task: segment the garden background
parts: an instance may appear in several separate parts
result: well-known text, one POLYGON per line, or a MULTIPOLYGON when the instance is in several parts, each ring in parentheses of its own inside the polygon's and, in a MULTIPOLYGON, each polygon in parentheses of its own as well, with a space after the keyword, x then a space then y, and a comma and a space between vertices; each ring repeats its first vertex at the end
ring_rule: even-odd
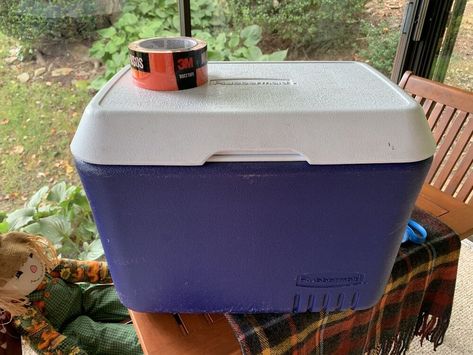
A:
MULTIPOLYGON (((102 257, 102 250, 88 204, 73 165, 69 145, 83 110, 93 95, 111 76, 128 62, 127 43, 140 38, 179 35, 179 21, 177 0, 0 0, 0 232, 19 229, 48 236, 64 256, 84 258, 102 257)), ((368 62, 389 77, 398 42, 405 0, 349 0, 191 0, 193 35, 208 42, 210 60, 355 60, 368 62)), ((446 78, 447 83, 473 90, 473 0, 469 0, 446 78)))

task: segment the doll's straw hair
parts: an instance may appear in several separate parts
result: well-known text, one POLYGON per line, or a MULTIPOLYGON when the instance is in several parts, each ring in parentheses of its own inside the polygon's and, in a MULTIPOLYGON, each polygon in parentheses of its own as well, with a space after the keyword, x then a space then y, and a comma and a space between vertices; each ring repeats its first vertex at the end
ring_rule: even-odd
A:
POLYGON ((56 267, 59 262, 55 248, 49 240, 43 237, 30 235, 26 238, 28 238, 28 246, 33 250, 40 260, 45 266, 46 272, 49 272, 56 267))
POLYGON ((30 302, 26 296, 15 293, 16 292, 2 290, 0 297, 0 309, 7 311, 13 316, 18 316, 23 314, 27 311, 27 307, 30 302))
MULTIPOLYGON (((52 270, 59 263, 58 258, 54 247, 48 239, 42 237, 30 235, 23 233, 15 233, 17 237, 22 239, 26 243, 27 249, 31 250, 40 260, 45 266, 45 271, 48 272, 52 270)), ((13 316, 17 316, 25 313, 29 304, 29 301, 26 295, 21 295, 16 292, 7 290, 2 290, 1 287, 9 280, 4 278, 0 278, 0 309, 7 311, 13 316)), ((22 265, 18 265, 19 269, 22 265)))

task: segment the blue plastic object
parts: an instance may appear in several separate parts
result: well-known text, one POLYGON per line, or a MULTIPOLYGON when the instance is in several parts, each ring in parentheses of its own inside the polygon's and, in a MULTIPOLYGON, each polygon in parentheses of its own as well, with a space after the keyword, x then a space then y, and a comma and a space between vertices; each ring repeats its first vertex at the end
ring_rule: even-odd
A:
POLYGON ((298 162, 207 163, 202 166, 123 166, 97 165, 76 161, 77 168, 91 204, 116 287, 122 302, 131 309, 144 312, 317 312, 321 310, 362 309, 372 306, 379 300, 389 276, 417 195, 431 163, 431 158, 420 162, 388 164, 316 165, 298 162))
POLYGON ((415 221, 411 219, 408 222, 406 229, 403 236, 402 243, 409 241, 410 241, 417 244, 421 244, 425 242, 427 237, 427 232, 425 228, 415 221))

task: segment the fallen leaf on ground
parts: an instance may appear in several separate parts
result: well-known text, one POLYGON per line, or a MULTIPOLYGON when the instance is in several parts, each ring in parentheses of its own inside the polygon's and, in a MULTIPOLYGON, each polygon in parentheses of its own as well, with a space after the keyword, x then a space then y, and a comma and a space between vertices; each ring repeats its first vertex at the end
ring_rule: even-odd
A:
POLYGON ((34 72, 34 77, 38 77, 42 75, 46 72, 46 68, 45 67, 41 67, 37 69, 34 72))
POLYGON ((12 149, 12 152, 15 154, 22 154, 24 151, 24 147, 22 145, 18 145, 16 146, 12 149))
POLYGON ((70 174, 74 173, 74 168, 67 162, 66 161, 65 166, 66 174, 68 175, 72 175, 70 174))
POLYGON ((54 77, 61 76, 65 76, 70 74, 73 70, 72 68, 60 68, 52 71, 51 74, 54 77))
POLYGON ((25 83, 30 79, 30 77, 28 73, 23 73, 19 75, 18 74, 17 78, 20 82, 25 83))
POLYGON ((5 58, 5 62, 8 64, 13 64, 17 59, 17 57, 15 56, 11 56, 13 57, 9 57, 5 58))

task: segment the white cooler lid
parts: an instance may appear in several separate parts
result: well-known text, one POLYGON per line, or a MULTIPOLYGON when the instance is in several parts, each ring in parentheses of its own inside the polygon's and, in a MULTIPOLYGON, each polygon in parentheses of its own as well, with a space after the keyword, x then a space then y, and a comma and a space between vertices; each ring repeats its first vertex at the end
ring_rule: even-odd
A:
POLYGON ((145 90, 134 86, 129 66, 123 69, 94 97, 86 109, 71 145, 72 152, 75 158, 89 163, 115 165, 201 165, 208 161, 306 161, 311 164, 397 163, 420 161, 433 156, 435 144, 421 107, 395 84, 368 65, 355 62, 209 62, 209 83, 203 86, 183 91, 163 92, 145 90))

